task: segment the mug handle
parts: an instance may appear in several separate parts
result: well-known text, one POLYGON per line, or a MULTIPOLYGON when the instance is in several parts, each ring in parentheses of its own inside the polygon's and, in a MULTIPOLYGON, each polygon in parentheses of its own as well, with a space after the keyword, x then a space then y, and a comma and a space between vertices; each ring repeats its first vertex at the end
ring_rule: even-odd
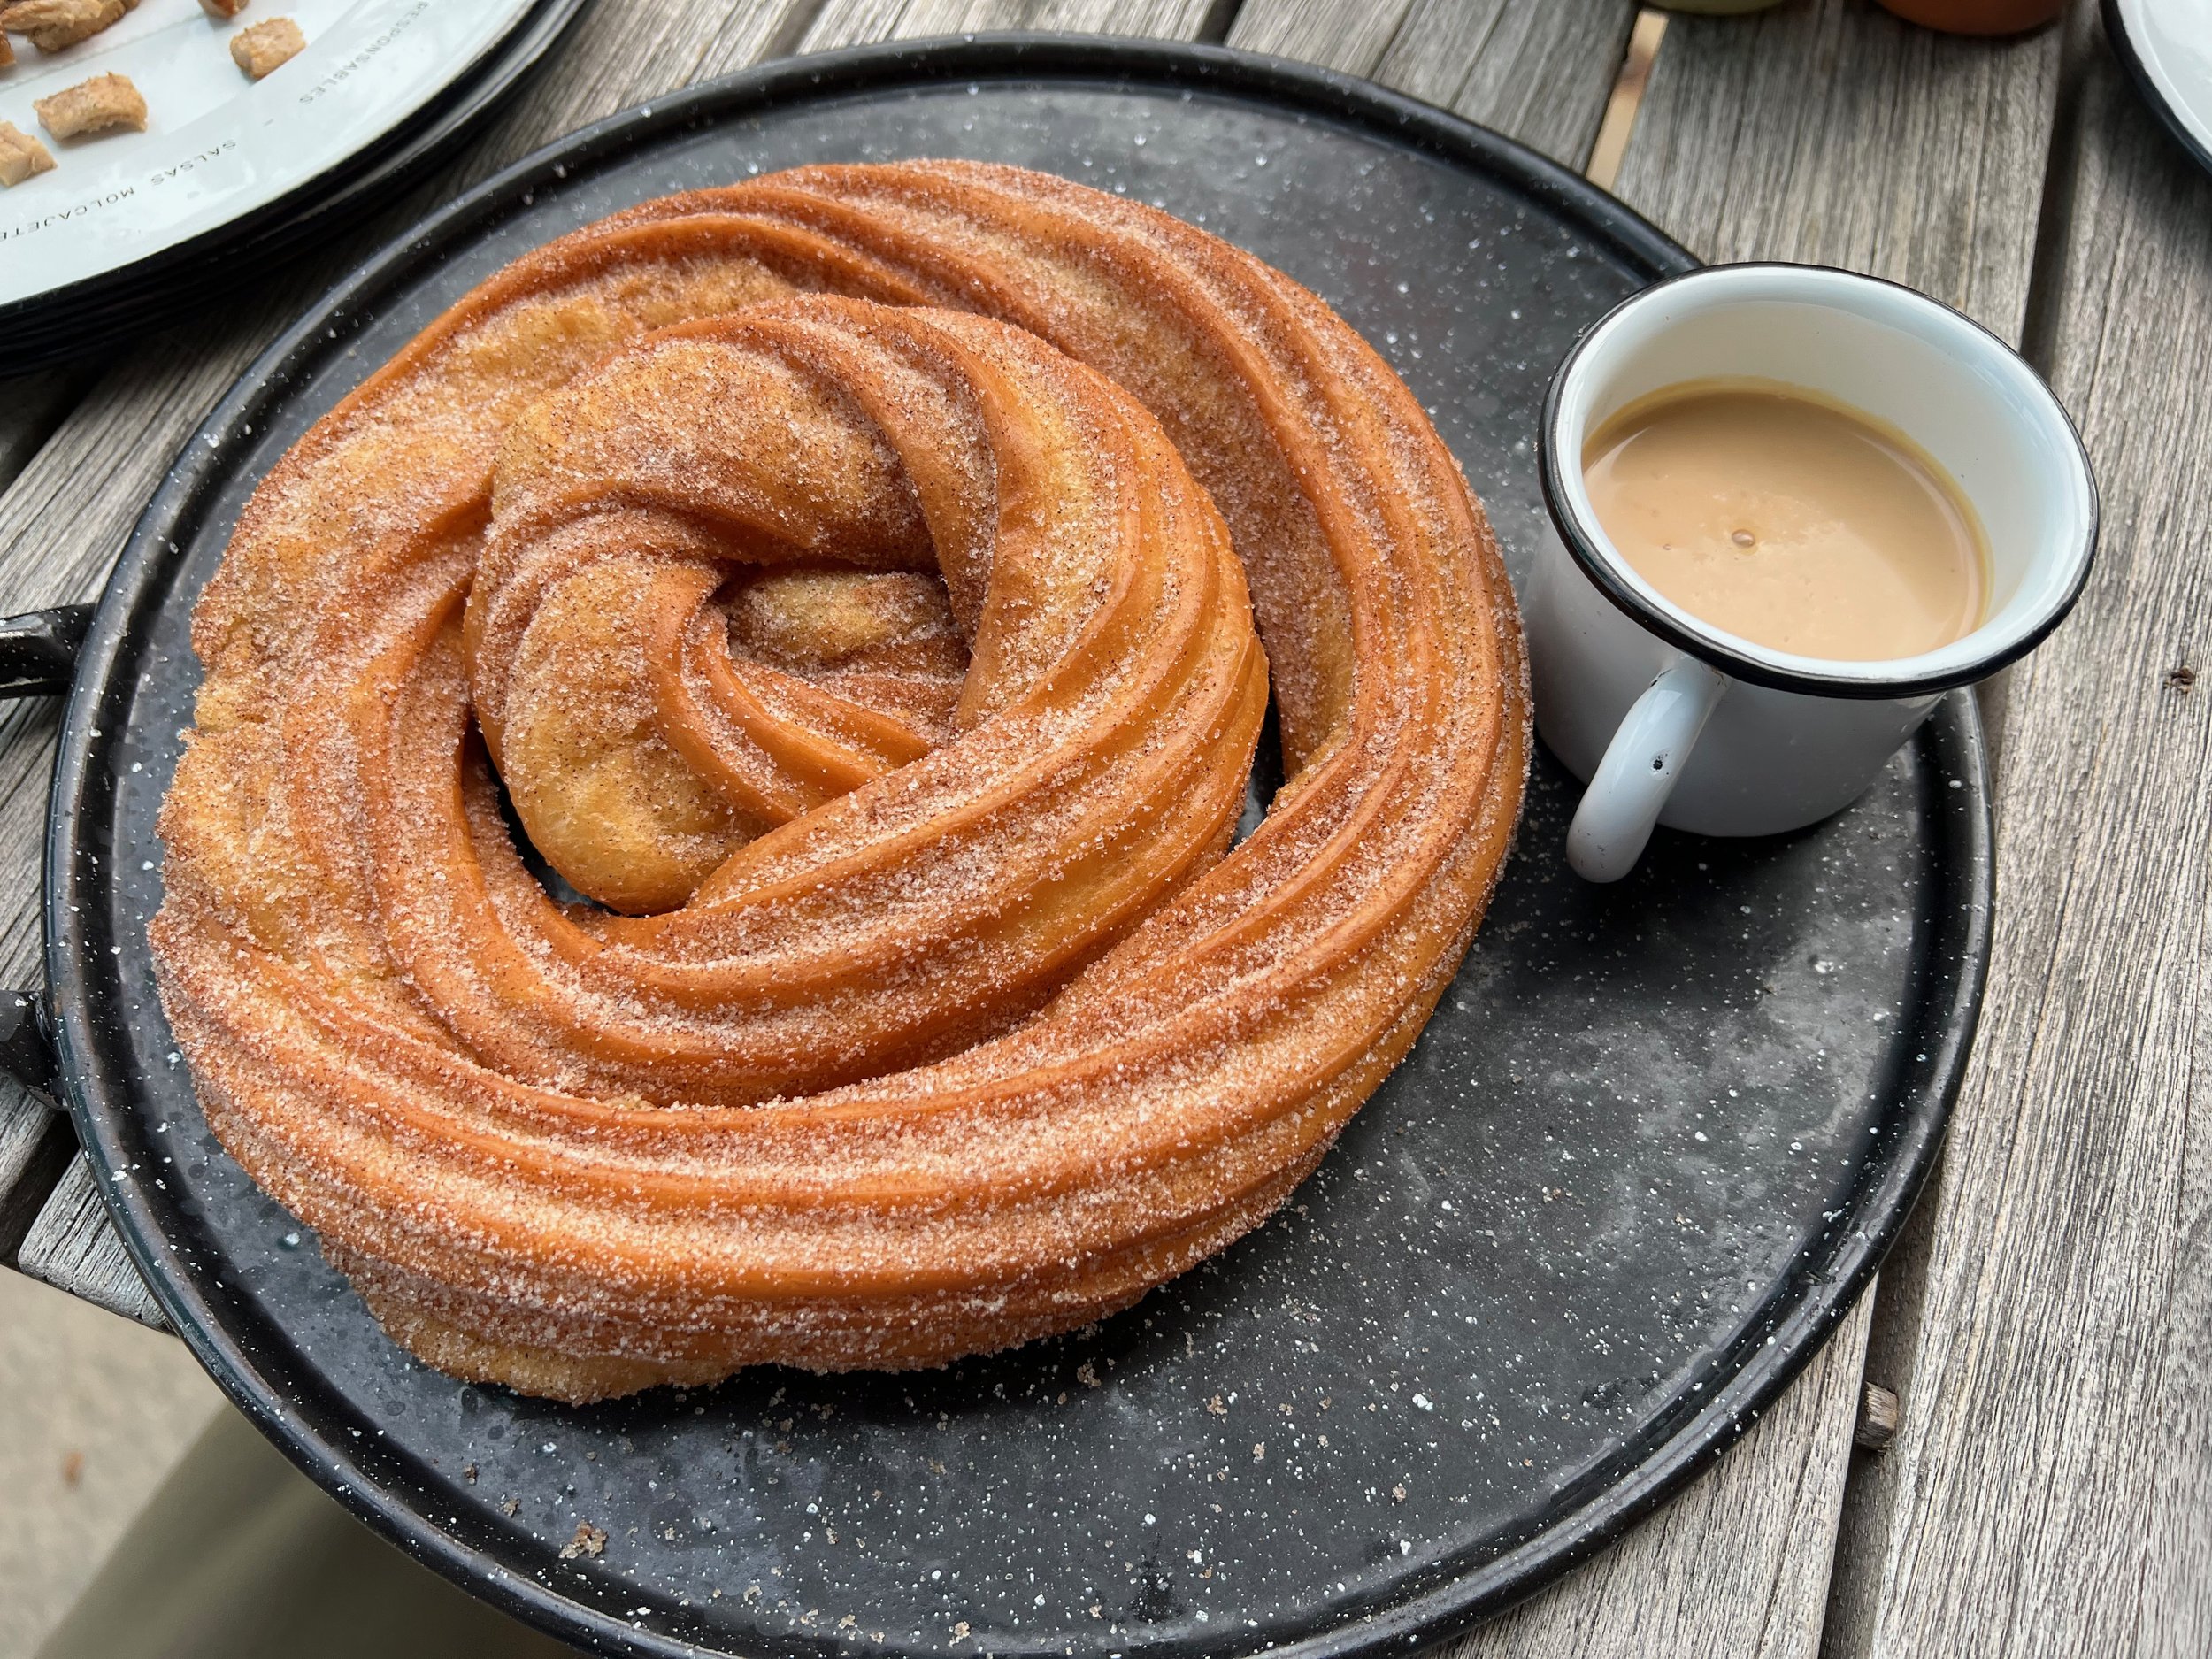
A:
POLYGON ((1571 867, 1586 880, 1606 884, 1624 878, 1639 860, 1694 745, 1731 682, 1695 658, 1685 655, 1650 684, 1624 718, 1587 786, 1569 831, 1567 854, 1571 867))

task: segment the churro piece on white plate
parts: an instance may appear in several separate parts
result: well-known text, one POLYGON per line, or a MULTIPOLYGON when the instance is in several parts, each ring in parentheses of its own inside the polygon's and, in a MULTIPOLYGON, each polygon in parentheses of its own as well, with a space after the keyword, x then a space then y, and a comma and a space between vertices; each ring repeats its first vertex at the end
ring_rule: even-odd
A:
POLYGON ((234 36, 230 44, 231 54, 241 69, 257 81, 289 60, 304 48, 306 41, 298 25, 289 18, 276 18, 256 23, 234 36))
POLYGON ((51 154, 36 137, 23 133, 11 123, 0 120, 0 186, 12 188, 39 173, 52 170, 56 165, 51 154))
POLYGON ((0 29, 26 35, 42 52, 58 52, 111 27, 135 6, 135 0, 18 0, 0 9, 0 29))
POLYGON ((127 76, 108 73, 91 78, 34 104, 40 123, 55 137, 64 139, 117 129, 145 131, 149 113, 145 100, 127 76))

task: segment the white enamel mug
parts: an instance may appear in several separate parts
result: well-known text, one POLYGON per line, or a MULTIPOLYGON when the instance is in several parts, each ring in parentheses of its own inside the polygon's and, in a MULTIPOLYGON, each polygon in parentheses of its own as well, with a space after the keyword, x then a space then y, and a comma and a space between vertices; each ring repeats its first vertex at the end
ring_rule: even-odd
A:
POLYGON ((1538 731, 1559 760, 1588 785, 1569 835, 1569 862, 1586 879, 1614 881, 1634 867, 1655 824, 1712 836, 1755 836, 1804 827, 1841 809, 1863 794, 1946 691, 1982 679, 2029 651, 2059 623, 2082 588, 2096 544, 2098 499, 2085 454, 2066 413, 2033 371, 1998 338, 1937 301, 1888 282, 1826 267, 1756 264, 1710 266, 1657 283, 1618 305, 1582 338, 1554 374, 1539 433, 1542 484, 1556 536, 1545 538, 1525 608, 1538 731), (1803 387, 1891 423, 1950 472, 1981 519, 1993 562, 1985 618, 1962 639, 1919 656, 1878 662, 1796 657, 1724 632, 1666 600, 1616 553, 1599 525, 1585 485, 1582 460, 1588 436, 1626 403, 1673 385, 1717 377, 1752 378, 1803 387))

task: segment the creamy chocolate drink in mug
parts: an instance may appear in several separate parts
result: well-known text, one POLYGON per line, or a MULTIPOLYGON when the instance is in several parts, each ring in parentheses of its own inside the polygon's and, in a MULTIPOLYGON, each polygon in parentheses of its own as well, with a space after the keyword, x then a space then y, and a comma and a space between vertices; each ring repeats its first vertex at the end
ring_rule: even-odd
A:
POLYGON ((2081 590, 2096 543, 2097 499, 2086 457, 2066 415, 2033 371, 1997 338, 1941 303, 1893 284, 1824 267, 1765 264, 1709 267, 1656 284, 1620 304, 1581 339, 1554 375, 1539 433, 1542 483, 1556 535, 1542 549, 1525 606, 1539 731, 1549 749, 1588 786, 1568 837, 1570 863, 1590 880, 1616 880, 1635 865, 1655 823, 1708 835, 1766 835, 1813 824, 1858 797, 1947 690, 1978 680, 2028 651, 2055 627, 2081 590))

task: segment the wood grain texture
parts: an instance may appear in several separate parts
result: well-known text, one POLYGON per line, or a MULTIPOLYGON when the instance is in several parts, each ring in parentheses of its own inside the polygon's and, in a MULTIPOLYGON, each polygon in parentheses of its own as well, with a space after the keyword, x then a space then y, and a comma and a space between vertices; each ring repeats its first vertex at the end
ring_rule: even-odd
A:
POLYGON ((1816 1652, 1837 1517, 1850 1453, 1853 1416, 1834 1404, 1855 1397, 1870 1314, 1863 1298, 1798 1379, 1739 1445, 1663 1510, 1608 1553, 1451 1648, 1446 1659, 1613 1659, 1619 1655, 1654 1659, 1809 1659, 1816 1652))
POLYGON ((2212 184, 2136 104, 2088 14, 2075 36, 2079 103, 2059 177, 2070 210, 2047 316, 2051 380, 2083 429, 2103 495, 2103 546, 2078 611, 2015 675, 2002 782, 1995 956, 1976 1060, 1932 1203, 1925 1293, 1903 1377, 1903 1421, 1886 1454, 1863 1472, 1854 1569, 1839 1585, 1830 1655, 2184 1655, 2212 1652, 2212 184))
POLYGON ((951 34, 1019 28, 1188 40, 1217 39, 1222 21, 1232 8, 1230 0, 828 0, 805 35, 802 50, 811 51, 889 40, 911 40, 951 34))
POLYGON ((2060 42, 2056 30, 1996 42, 1942 36, 1905 23, 1863 0, 1806 0, 1750 18, 1671 17, 1615 190, 1707 260, 1787 259, 1840 265, 1901 281, 1960 307, 2008 340, 2018 340, 2025 316, 2044 175, 2055 104, 2060 42))
POLYGON ((89 1161, 79 1153, 50 1195, 37 1225, 24 1244, 19 1264, 23 1272, 157 1330, 169 1328, 106 1217, 89 1161))
POLYGON ((77 1141, 66 1118, 11 1079, 0 1077, 0 1265, 14 1263, 18 1249, 34 1226, 46 1195, 76 1151, 77 1141))
POLYGON ((1244 0, 1227 37, 1233 46, 1298 58, 1362 75, 1503 132, 1579 172, 1586 161, 1636 14, 1634 0, 1244 0))

